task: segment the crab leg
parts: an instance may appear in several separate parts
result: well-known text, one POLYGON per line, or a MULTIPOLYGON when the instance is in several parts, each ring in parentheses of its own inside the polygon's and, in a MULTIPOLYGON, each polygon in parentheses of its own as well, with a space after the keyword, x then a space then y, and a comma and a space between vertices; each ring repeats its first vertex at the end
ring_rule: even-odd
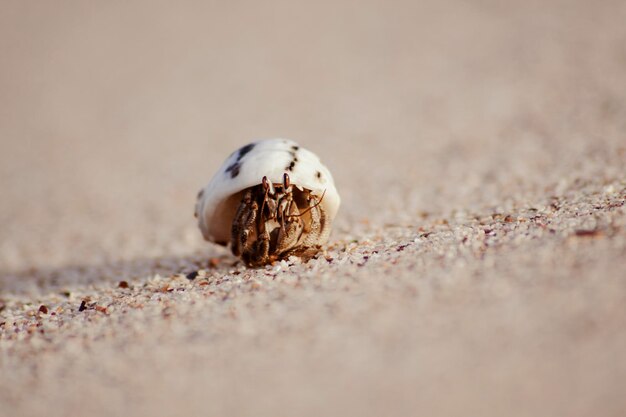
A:
POLYGON ((297 246, 302 248, 305 251, 310 248, 317 247, 321 237, 325 231, 326 220, 324 211, 320 209, 317 197, 311 194, 309 197, 309 206, 307 210, 310 214, 311 221, 308 225, 308 229, 307 233, 303 233, 301 238, 298 242, 297 246))
POLYGON ((251 231, 255 225, 255 221, 257 217, 258 207, 258 203, 253 199, 252 190, 247 190, 237 210, 231 229, 231 251, 235 256, 239 256, 248 249, 251 231))
POLYGON ((277 242, 275 250, 276 255, 281 255, 290 251, 295 247, 303 232, 304 227, 301 219, 299 215, 299 211, 292 199, 285 205, 285 209, 289 212, 278 212, 281 219, 281 225, 278 234, 277 242))

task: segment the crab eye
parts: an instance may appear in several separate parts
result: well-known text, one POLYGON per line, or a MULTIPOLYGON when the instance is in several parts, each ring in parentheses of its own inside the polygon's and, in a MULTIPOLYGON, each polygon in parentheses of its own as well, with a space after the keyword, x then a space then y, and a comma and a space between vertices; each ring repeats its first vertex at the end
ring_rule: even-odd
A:
POLYGON ((284 173, 283 180, 284 189, 285 189, 289 188, 290 184, 290 179, 288 174, 286 173, 284 173))
POLYGON ((262 179, 262 185, 265 191, 269 190, 270 186, 268 180, 266 176, 265 175, 262 179))

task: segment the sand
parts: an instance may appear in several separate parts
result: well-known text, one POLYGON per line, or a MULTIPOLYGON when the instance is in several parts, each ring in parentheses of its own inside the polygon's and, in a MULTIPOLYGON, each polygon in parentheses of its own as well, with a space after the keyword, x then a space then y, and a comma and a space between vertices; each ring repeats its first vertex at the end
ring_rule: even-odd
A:
POLYGON ((314 5, 280 1, 219 4, 147 2, 80 3, 61 1, 47 4, 9 3, 0 12, 0 250, 0 416, 132 416, 157 415, 281 416, 410 415, 553 416, 624 415, 626 372, 626 15, 625 2, 401 2, 319 2, 314 5), (259 269, 247 269, 224 249, 203 241, 193 218, 194 197, 230 152, 252 139, 288 136, 317 153, 332 171, 343 201, 327 251, 304 265, 294 259, 259 269))

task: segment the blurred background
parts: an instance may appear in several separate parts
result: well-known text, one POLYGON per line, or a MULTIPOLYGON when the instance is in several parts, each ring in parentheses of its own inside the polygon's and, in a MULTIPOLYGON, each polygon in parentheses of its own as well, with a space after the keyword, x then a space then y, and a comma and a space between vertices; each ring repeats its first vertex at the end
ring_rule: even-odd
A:
POLYGON ((191 215, 196 192, 210 177, 230 151, 252 139, 281 136, 295 139, 319 154, 334 174, 345 201, 336 232, 355 230, 356 224, 414 223, 418 214, 501 204, 514 196, 543 193, 545 184, 557 186, 566 174, 595 175, 595 170, 619 169, 619 158, 614 166, 586 166, 589 159, 602 152, 612 158, 624 143, 626 82, 626 8, 623 1, 522 1, 366 1, 298 2, 277 0, 270 2, 157 1, 57 2, 3 1, 0 11, 0 222, 0 271, 194 252, 204 248, 191 215))
POLYGON ((272 1, 53 1, 1 0, 0 11, 0 414, 23 415, 193 415, 193 410, 221 415, 360 415, 453 415, 624 415, 625 348, 626 160, 626 2, 569 0, 272 1), (318 154, 333 174, 343 202, 331 238, 330 256, 284 269, 234 270, 226 250, 203 242, 192 215, 196 196, 231 151, 257 138, 290 137, 318 154), (206 286, 171 275, 203 267, 212 256, 222 259, 206 286), (77 308, 88 297, 105 310, 77 308))

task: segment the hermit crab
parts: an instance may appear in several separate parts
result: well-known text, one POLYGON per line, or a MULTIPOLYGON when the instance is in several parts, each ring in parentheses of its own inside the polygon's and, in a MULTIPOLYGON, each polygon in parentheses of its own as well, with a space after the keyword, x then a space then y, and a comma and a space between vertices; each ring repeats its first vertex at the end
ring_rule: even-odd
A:
POLYGON ((328 240, 332 224, 340 204, 340 200, 331 174, 315 154, 286 139, 269 139, 251 143, 240 148, 230 155, 205 188, 198 193, 195 212, 199 227, 205 239, 224 246, 229 245, 233 254, 239 257, 249 266, 257 267, 294 256, 307 260, 316 254, 328 240))

